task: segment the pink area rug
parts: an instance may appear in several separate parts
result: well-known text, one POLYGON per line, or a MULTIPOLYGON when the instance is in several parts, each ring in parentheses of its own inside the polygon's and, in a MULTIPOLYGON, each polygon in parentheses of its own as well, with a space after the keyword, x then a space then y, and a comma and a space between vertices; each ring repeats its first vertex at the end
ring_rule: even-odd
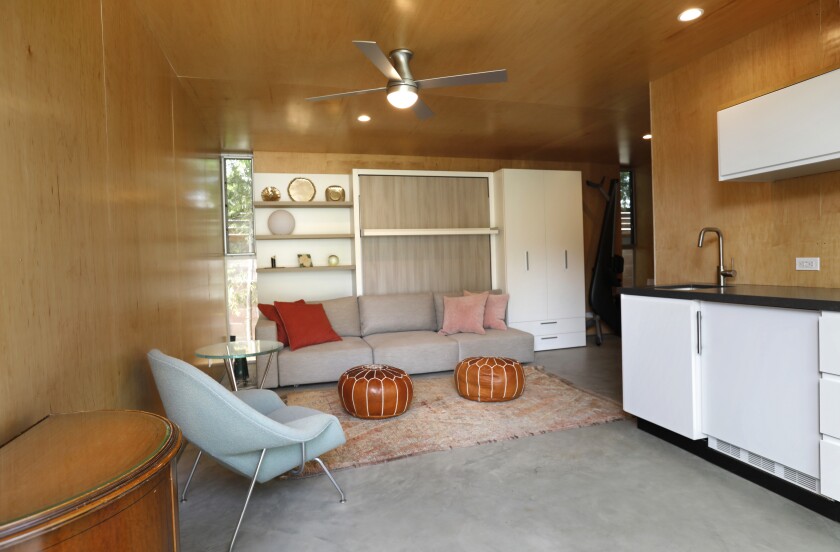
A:
MULTIPOLYGON (((288 392, 283 397, 288 404, 311 407, 338 416, 347 438, 347 443, 321 457, 332 470, 375 464, 424 453, 472 446, 550 432, 605 423, 629 417, 617 403, 579 389, 538 367, 525 366, 526 387, 522 396, 512 401, 497 403, 479 403, 462 398, 456 392, 452 374, 414 377, 414 398, 409 410, 399 417, 382 420, 362 420, 351 416, 343 410, 336 388, 288 392)), ((312 462, 307 467, 307 474, 320 471, 312 462)))

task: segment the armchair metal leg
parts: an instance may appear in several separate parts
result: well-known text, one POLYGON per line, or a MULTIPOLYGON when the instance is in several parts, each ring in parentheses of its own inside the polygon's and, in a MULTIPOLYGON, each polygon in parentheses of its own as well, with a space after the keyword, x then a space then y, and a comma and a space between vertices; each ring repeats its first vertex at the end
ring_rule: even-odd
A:
POLYGON ((187 492, 203 451, 199 450, 185 485, 181 498, 181 502, 186 502, 187 498, 187 492))
POLYGON ((266 453, 266 449, 263 449, 260 456, 253 479, 252 479, 244 505, 238 522, 230 544, 229 552, 233 550, 235 541, 242 522, 255 485, 262 462, 266 453))
POLYGON ((299 475, 303 473, 305 467, 306 459, 306 451, 305 442, 301 442, 301 462, 300 466, 296 469, 290 470, 290 473, 294 475, 299 475))
POLYGON ((335 480, 331 473, 328 469, 323 461, 319 457, 313 458, 321 467, 332 483, 341 495, 340 503, 345 503, 346 499, 344 494, 342 490, 335 480))

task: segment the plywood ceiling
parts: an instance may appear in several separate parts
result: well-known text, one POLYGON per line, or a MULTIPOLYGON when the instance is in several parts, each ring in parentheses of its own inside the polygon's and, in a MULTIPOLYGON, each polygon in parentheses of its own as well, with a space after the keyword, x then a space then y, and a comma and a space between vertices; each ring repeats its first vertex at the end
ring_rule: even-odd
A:
POLYGON ((649 160, 649 144, 640 137, 649 130, 648 82, 809 2, 803 0, 283 0, 137 0, 173 68, 199 106, 208 127, 219 132, 222 150, 351 153, 639 163, 649 160), (386 80, 353 45, 352 40, 376 40, 385 52, 404 46, 416 52, 411 68, 416 79, 502 68, 509 69, 509 83, 426 90, 421 95, 437 116, 419 122, 410 110, 400 111, 390 107, 382 93, 318 103, 304 102, 305 97, 383 86, 386 80), (706 11, 702 19, 687 24, 676 21, 679 12, 695 5, 706 11), (365 125, 355 120, 363 112, 373 119, 365 125))

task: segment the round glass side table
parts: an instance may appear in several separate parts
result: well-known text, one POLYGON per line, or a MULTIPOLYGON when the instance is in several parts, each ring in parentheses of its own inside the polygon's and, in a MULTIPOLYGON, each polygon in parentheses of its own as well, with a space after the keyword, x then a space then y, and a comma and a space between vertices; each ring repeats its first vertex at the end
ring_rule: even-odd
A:
POLYGON ((284 346, 281 342, 266 340, 250 340, 248 341, 239 341, 218 343, 199 348, 195 351, 195 355, 201 358, 214 359, 221 359, 225 361, 228 376, 233 391, 239 390, 241 384, 243 388, 251 386, 248 380, 237 381, 234 374, 233 365, 234 360, 238 358, 257 357, 263 355, 268 355, 266 368, 258 387, 262 389, 273 358, 284 346))

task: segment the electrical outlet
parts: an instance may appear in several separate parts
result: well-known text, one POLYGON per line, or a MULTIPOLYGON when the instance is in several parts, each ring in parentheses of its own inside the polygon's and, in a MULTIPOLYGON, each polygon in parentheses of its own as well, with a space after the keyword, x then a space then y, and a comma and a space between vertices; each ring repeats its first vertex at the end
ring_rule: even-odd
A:
POLYGON ((820 271, 820 257, 815 258, 796 258, 795 266, 797 271, 820 271))

